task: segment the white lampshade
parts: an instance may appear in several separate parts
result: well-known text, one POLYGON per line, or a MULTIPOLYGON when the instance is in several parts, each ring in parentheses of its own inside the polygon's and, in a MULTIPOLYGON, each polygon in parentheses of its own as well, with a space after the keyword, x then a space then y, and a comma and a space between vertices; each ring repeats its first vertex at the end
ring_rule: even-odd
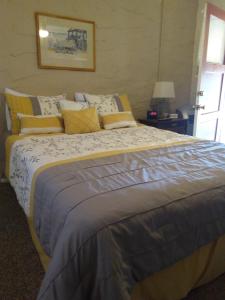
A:
POLYGON ((174 82, 164 81, 158 81, 160 82, 156 82, 154 87, 153 98, 175 98, 175 95, 174 82))

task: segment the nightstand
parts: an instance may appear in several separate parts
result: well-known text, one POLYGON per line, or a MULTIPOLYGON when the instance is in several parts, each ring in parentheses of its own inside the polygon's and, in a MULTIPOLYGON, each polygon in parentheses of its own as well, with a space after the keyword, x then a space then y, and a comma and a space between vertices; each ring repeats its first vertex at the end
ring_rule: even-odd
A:
POLYGON ((161 119, 155 120, 139 119, 138 121, 143 124, 149 126, 155 127, 161 129, 172 131, 182 134, 187 134, 187 119, 183 119, 179 118, 180 119, 161 119))

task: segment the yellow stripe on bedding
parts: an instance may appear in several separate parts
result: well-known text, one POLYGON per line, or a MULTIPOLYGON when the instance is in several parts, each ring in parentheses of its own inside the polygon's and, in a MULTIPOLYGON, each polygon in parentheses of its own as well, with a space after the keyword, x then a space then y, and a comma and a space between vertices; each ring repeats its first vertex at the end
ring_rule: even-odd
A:
POLYGON ((125 112, 112 113, 110 114, 102 115, 102 119, 104 126, 105 129, 111 129, 127 127, 136 127, 137 125, 136 121, 135 121, 133 116, 131 112, 127 111, 125 112))
POLYGON ((20 131, 20 122, 18 118, 17 119, 17 114, 20 113, 32 115, 33 114, 33 110, 31 101, 29 97, 21 97, 8 94, 6 94, 6 102, 8 106, 12 123, 12 134, 18 134, 20 131))
POLYGON ((127 95, 125 93, 124 95, 120 95, 119 97, 122 105, 123 106, 123 110, 126 111, 132 111, 132 109, 127 95))
POLYGON ((63 132, 63 127, 62 118, 58 116, 27 116, 23 115, 25 116, 20 117, 21 127, 21 134, 29 134, 33 133, 37 134, 44 133, 56 133, 63 132))

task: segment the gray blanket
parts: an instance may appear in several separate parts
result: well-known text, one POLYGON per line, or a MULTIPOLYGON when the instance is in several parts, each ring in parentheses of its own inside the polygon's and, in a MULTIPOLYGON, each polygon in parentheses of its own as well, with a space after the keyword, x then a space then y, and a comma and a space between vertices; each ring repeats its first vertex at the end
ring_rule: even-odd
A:
POLYGON ((36 182, 35 197, 35 221, 37 233, 45 250, 52 258, 50 265, 42 284, 39 294, 38 299, 53 300, 53 299, 66 300, 72 299, 81 300, 128 300, 135 284, 146 277, 171 265, 193 253, 193 251, 225 234, 225 146, 217 143, 200 141, 191 144, 119 155, 106 158, 76 162, 50 168, 39 175, 36 182))

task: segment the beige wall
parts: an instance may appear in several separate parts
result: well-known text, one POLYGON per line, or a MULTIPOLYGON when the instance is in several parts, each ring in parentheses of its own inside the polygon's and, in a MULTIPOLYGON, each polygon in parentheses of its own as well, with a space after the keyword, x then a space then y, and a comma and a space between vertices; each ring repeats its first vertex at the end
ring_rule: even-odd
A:
POLYGON ((160 80, 175 80, 177 98, 174 105, 188 101, 190 97, 191 71, 191 63, 193 59, 193 50, 196 7, 197 0, 165 0, 165 5, 163 11, 162 52, 159 51, 161 0, 71 0, 0 0, 0 35, 1 39, 0 56, 0 91, 6 86, 28 93, 49 95, 67 92, 70 99, 75 91, 86 91, 92 93, 111 93, 116 92, 128 94, 137 117, 145 116, 152 93, 153 84, 157 79, 158 57, 160 52, 160 80), (71 71, 43 70, 37 68, 36 54, 34 11, 45 12, 96 21, 96 73, 71 71))
POLYGON ((174 108, 190 102, 190 91, 192 72, 192 67, 194 46, 194 42, 196 22, 196 16, 198 4, 198 1, 194 0, 165 0, 163 15, 162 40, 162 45, 159 77, 163 80, 172 80, 175 82, 176 96, 175 102, 173 104, 174 108))

